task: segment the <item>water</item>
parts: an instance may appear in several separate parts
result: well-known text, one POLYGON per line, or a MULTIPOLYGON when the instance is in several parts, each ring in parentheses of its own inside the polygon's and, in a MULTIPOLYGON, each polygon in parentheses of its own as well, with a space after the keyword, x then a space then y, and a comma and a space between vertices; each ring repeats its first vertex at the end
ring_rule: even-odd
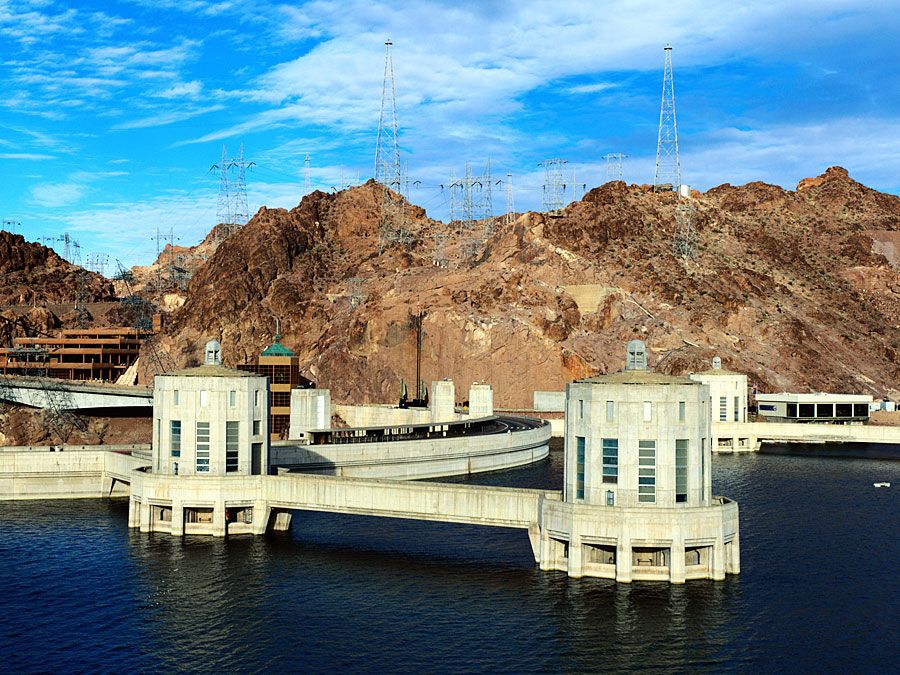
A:
MULTIPOLYGON (((295 512, 292 531, 271 536, 224 539, 141 534, 127 529, 127 501, 0 502, 0 663, 5 671, 403 671, 586 672, 632 670, 811 672, 832 671, 897 671, 900 461, 834 458, 835 448, 818 447, 819 456, 759 455, 714 458, 714 492, 736 498, 741 505, 742 574, 722 582, 693 581, 674 587, 659 582, 624 585, 597 579, 570 580, 563 573, 536 570, 526 534, 515 530, 295 512), (878 490, 871 483, 889 480, 896 487, 878 490)), ((548 463, 478 478, 473 483, 556 488, 561 481, 561 456, 554 451, 548 463)))

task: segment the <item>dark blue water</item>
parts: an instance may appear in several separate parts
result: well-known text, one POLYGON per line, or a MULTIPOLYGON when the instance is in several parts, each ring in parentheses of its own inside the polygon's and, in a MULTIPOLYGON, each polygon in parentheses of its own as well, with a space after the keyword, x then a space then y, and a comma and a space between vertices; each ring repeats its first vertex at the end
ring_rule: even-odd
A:
MULTIPOLYGON (((693 581, 678 588, 657 582, 622 585, 595 579, 570 580, 563 573, 536 570, 526 535, 521 531, 296 512, 291 533, 223 540, 144 535, 126 529, 126 501, 0 502, 0 670, 5 671, 415 671, 586 672, 630 670, 810 672, 889 672, 898 670, 900 461, 764 455, 714 458, 715 492, 738 499, 741 507, 743 573, 724 582, 693 581), (890 490, 871 487, 880 479, 894 482, 890 490)), ((561 480, 561 457, 554 452, 549 463, 479 478, 477 483, 556 488, 561 480)))

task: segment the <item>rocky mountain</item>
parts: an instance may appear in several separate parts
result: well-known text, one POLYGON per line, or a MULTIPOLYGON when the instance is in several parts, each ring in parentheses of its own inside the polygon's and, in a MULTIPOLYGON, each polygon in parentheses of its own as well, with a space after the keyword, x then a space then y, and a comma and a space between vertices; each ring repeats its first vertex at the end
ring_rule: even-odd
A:
POLYGON ((646 340, 659 369, 677 374, 706 367, 713 355, 720 354, 726 367, 747 373, 763 390, 825 390, 900 395, 900 272, 896 252, 900 244, 900 198, 869 189, 851 179, 845 170, 835 166, 818 177, 801 181, 795 192, 768 184, 722 185, 686 200, 642 186, 608 182, 557 213, 525 213, 508 225, 499 217, 473 259, 468 257, 469 241, 480 237, 484 222, 469 232, 431 220, 420 207, 403 203, 403 218, 415 239, 409 247, 394 243, 379 255, 380 187, 372 182, 334 194, 314 192, 292 210, 264 208, 199 266, 187 290, 186 303, 171 316, 162 343, 180 365, 195 361, 206 338, 221 339, 226 363, 235 364, 250 359, 272 341, 276 318, 281 319, 282 342, 298 353, 307 374, 342 402, 396 400, 401 380, 414 381, 415 336, 410 316, 420 309, 425 312, 424 379, 454 378, 460 400, 473 380, 492 383, 498 406, 529 409, 533 390, 561 389, 570 379, 621 368, 625 341, 635 336, 646 340), (692 205, 696 256, 686 259, 672 254, 678 204, 692 205), (434 236, 446 232, 448 267, 434 265, 434 236))

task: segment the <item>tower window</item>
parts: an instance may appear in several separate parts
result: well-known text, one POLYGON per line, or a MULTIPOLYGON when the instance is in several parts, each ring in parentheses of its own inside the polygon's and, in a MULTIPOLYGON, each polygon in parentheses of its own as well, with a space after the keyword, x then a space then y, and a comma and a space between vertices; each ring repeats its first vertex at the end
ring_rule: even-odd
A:
POLYGON ((686 418, 686 402, 681 400, 678 404, 678 418, 679 422, 684 422, 686 418))
POLYGON ((727 421, 727 397, 724 396, 720 397, 720 402, 719 417, 720 421, 727 421))
POLYGON ((172 457, 180 457, 181 451, 181 420, 170 420, 170 452, 172 457))
POLYGON ((638 501, 644 503, 655 503, 656 491, 656 440, 639 440, 639 463, 638 486, 638 501))
POLYGON ((689 441, 686 439, 677 439, 675 442, 675 449, 676 453, 675 458, 675 502, 687 502, 688 482, 688 449, 689 441))
POLYGON ((615 418, 615 401, 606 401, 606 420, 612 422, 615 418))
POLYGON ((196 422, 196 471, 199 473, 208 473, 210 469, 210 422, 196 422))
POLYGON ((584 499, 585 467, 585 437, 576 437, 576 481, 575 485, 576 499, 584 499))
POLYGON ((602 441, 602 481, 605 483, 617 483, 618 471, 618 439, 603 438, 602 441))
POLYGON ((235 472, 238 470, 239 426, 239 421, 226 421, 226 472, 235 472))
POLYGON ((648 422, 652 421, 652 402, 648 401, 643 401, 643 421, 648 422))

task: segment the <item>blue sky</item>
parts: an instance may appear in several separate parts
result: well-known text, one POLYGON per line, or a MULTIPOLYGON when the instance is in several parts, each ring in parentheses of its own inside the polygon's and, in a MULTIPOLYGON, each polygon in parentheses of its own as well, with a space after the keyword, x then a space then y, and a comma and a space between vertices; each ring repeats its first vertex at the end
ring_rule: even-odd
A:
MULTIPOLYGON (((498 179, 512 172, 517 210, 541 208, 542 159, 561 157, 588 188, 605 182, 605 153, 625 152, 625 180, 638 183, 653 182, 664 44, 672 43, 683 182, 704 190, 719 184, 762 180, 793 188, 799 180, 838 163, 856 179, 886 192, 900 192, 900 72, 893 47, 900 32, 900 2, 865 3, 831 0, 780 2, 515 1, 447 2, 424 0, 384 3, 350 0, 283 3, 192 0, 0 1, 0 218, 21 223, 17 230, 31 240, 68 233, 81 243, 82 256, 105 253, 127 265, 148 263, 156 254, 155 231, 174 229, 179 244, 195 244, 215 224, 218 183, 210 169, 226 146, 233 156, 243 142, 246 159, 256 163, 247 174, 249 207, 294 207, 304 194, 304 157, 310 155, 312 187, 327 190, 372 176, 386 37, 392 38, 402 157, 417 185, 410 196, 435 218, 448 218, 448 198, 440 186, 469 161, 480 168, 489 157, 498 179)), ((499 213, 506 202, 500 191, 493 197, 499 213)))

